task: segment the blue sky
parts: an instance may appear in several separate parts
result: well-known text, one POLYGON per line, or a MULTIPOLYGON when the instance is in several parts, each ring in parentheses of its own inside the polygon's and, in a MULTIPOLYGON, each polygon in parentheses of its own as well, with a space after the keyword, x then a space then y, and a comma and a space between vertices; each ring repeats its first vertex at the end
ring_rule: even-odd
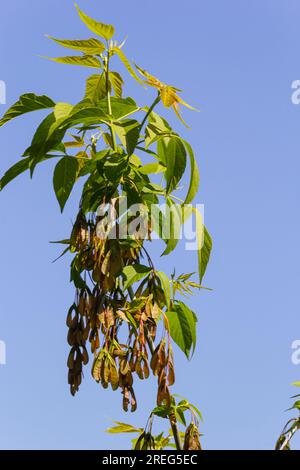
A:
MULTIPOLYGON (((185 99, 200 109, 200 113, 184 112, 192 130, 186 130, 170 116, 170 120, 194 147, 201 170, 201 186, 197 201, 205 204, 205 219, 214 240, 214 250, 204 283, 215 290, 197 295, 189 303, 198 315, 198 344, 193 360, 188 363, 180 351, 176 350, 177 381, 174 391, 189 398, 204 414, 203 446, 208 449, 271 449, 284 423, 290 415, 284 411, 290 405, 289 396, 296 392, 290 384, 300 378, 300 367, 291 363, 291 342, 299 338, 300 230, 299 210, 300 134, 300 107, 291 103, 291 82, 300 78, 300 65, 298 54, 300 7, 298 0, 237 0, 143 1, 115 1, 106 6, 104 1, 86 0, 78 4, 91 16, 116 25, 118 40, 128 35, 126 50, 129 57, 158 77, 183 89, 185 99)), ((68 234, 77 208, 76 196, 61 215, 52 189, 50 165, 41 166, 32 183, 26 174, 0 194, 1 229, 0 233, 1 261, 0 338, 7 344, 7 366, 0 366, 0 449, 90 449, 127 448, 128 436, 113 438, 104 432, 114 418, 143 426, 155 399, 155 384, 140 383, 137 388, 140 402, 138 411, 132 415, 123 413, 119 393, 104 391, 92 380, 88 368, 80 393, 73 399, 69 394, 66 378, 66 358, 67 354, 65 316, 74 294, 70 284, 67 259, 51 264, 59 251, 47 241, 63 238, 68 234)), ((1 58, 0 79, 7 83, 7 104, 12 104, 23 92, 45 93, 57 101, 77 102, 82 96, 85 78, 89 72, 45 61, 39 55, 63 55, 64 51, 46 39, 44 33, 63 38, 89 37, 89 32, 79 20, 72 1, 50 0, 23 2, 11 0, 1 4, 0 52, 1 58)), ((20 157, 42 115, 34 114, 1 128, 1 174, 20 157)), ((169 273, 176 265, 187 273, 196 269, 196 255, 180 246, 170 260, 156 258, 169 273)), ((126 92, 143 104, 153 102, 153 91, 141 89, 128 77, 126 92)), ((7 108, 0 104, 0 112, 7 108)))

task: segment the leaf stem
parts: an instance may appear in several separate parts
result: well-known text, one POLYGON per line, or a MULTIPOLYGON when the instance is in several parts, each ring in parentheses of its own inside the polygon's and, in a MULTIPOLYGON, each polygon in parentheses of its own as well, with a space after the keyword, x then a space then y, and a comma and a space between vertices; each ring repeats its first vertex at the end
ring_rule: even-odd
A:
POLYGON ((155 107, 160 101, 160 94, 159 92, 156 98, 150 107, 143 120, 140 126, 140 131, 141 131, 149 116, 155 107))
MULTIPOLYGON (((107 42, 107 55, 105 59, 105 67, 106 87, 106 91, 108 108, 108 112, 110 117, 112 117, 111 95, 110 91, 109 74, 110 55, 109 46, 107 42)), ((113 150, 117 149, 115 133, 112 126, 112 118, 109 126, 110 130, 111 138, 112 140, 113 150)))
POLYGON ((176 416, 175 418, 175 413, 172 411, 169 416, 169 419, 172 431, 173 434, 176 447, 177 450, 182 450, 180 437, 179 430, 177 423, 176 416))

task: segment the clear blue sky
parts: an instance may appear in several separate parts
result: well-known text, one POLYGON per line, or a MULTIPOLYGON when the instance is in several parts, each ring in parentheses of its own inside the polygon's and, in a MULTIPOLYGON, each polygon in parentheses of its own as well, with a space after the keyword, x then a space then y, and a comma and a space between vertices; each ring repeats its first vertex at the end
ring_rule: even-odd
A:
MULTIPOLYGON (((110 8, 98 0, 86 0, 78 3, 86 12, 102 21, 115 23, 119 40, 128 34, 126 50, 129 57, 162 79, 185 90, 184 98, 201 109, 201 113, 184 112, 193 131, 186 131, 179 122, 175 125, 194 146, 201 171, 201 187, 197 201, 205 203, 206 222, 214 239, 214 250, 204 283, 215 290, 195 296, 190 303, 198 315, 198 344, 194 358, 190 363, 176 350, 177 381, 174 390, 198 405, 204 415, 203 446, 209 449, 270 449, 289 414, 284 412, 294 391, 290 384, 300 378, 300 367, 291 363, 291 342, 299 338, 300 232, 299 206, 300 196, 300 107, 291 103, 291 82, 300 78, 299 41, 300 3, 296 0, 191 0, 113 1, 110 8)), ((49 448, 87 449, 126 448, 129 437, 112 438, 103 432, 113 419, 128 421, 142 426, 155 399, 155 388, 141 382, 136 390, 140 398, 139 410, 133 415, 122 413, 120 394, 102 390, 91 378, 88 367, 80 393, 73 399, 69 394, 66 378, 66 311, 73 300, 73 288, 68 282, 68 259, 51 265, 59 250, 47 242, 68 235, 77 207, 76 197, 61 216, 52 189, 50 164, 39 168, 32 183, 26 174, 0 194, 1 228, 0 235, 1 261, 0 339, 7 343, 7 366, 0 366, 0 448, 36 449, 49 448)), ((24 92, 46 93, 57 101, 77 102, 82 96, 85 78, 89 72, 45 61, 37 55, 63 55, 64 51, 43 37, 46 33, 62 38, 89 37, 89 32, 79 20, 72 1, 63 0, 9 0, 1 4, 0 52, 1 58, 0 78, 7 83, 7 100, 10 105, 24 92)), ((33 129, 42 115, 30 115, 1 129, 1 173, 17 160, 30 142, 33 129)), ((196 268, 195 254, 180 247, 171 260, 161 260, 161 266, 170 272, 176 263, 183 272, 196 268)), ((127 95, 133 94, 140 103, 151 102, 154 92, 140 90, 129 77, 127 95)))

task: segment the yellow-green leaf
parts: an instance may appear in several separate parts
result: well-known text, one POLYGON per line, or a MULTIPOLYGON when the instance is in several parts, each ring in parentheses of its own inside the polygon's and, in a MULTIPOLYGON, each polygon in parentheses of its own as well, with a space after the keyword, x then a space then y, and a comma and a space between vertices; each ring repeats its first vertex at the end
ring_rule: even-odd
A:
POLYGON ((136 81, 142 85, 144 85, 143 81, 141 80, 135 72, 129 61, 123 52, 119 47, 114 47, 112 51, 117 54, 124 65, 127 69, 130 74, 136 81))
POLYGON ((104 73, 100 73, 102 74, 95 74, 89 77, 86 82, 86 89, 85 98, 93 102, 91 103, 97 104, 99 100, 103 99, 106 95, 106 78, 104 73))
POLYGON ((93 19, 87 15, 82 11, 80 9, 76 3, 75 5, 77 10, 80 18, 85 24, 89 29, 99 36, 107 40, 111 39, 114 34, 115 30, 113 25, 101 23, 93 19))
POLYGON ((117 123, 117 121, 114 126, 114 129, 120 139, 122 144, 127 150, 128 156, 132 155, 137 145, 140 133, 140 125, 138 121, 132 119, 128 119, 117 123))
POLYGON ((133 284, 149 275, 152 270, 152 269, 147 266, 136 264, 137 265, 132 265, 124 267, 122 273, 124 277, 124 284, 123 289, 125 290, 133 284))
POLYGON ((82 66, 96 68, 101 68, 102 66, 101 62, 95 57, 90 55, 86 55, 82 56, 72 56, 60 57, 56 58, 44 57, 45 58, 51 60, 55 62, 69 65, 82 66))
POLYGON ((135 427, 129 424, 124 423, 116 421, 113 422, 117 425, 107 429, 106 432, 109 433, 113 434, 120 433, 140 433, 144 430, 140 428, 135 428, 135 427))
POLYGON ((65 118, 70 115, 71 112, 73 108, 73 105, 66 103, 61 102, 56 104, 54 110, 55 119, 57 120, 63 118, 65 118))
MULTIPOLYGON (((23 158, 20 160, 10 168, 8 169, 0 180, 0 191, 8 184, 14 179, 29 169, 30 169, 30 164, 32 161, 32 157, 30 156, 26 158, 23 158)), ((55 158, 55 155, 47 155, 40 161, 44 161, 53 158, 55 158)))
POLYGON ((28 93, 21 96, 17 102, 10 108, 6 112, 0 121, 0 127, 11 120, 26 113, 38 110, 44 109, 51 108, 55 106, 55 102, 50 98, 44 95, 40 96, 36 95, 32 93, 28 93))
POLYGON ((139 172, 143 174, 157 174, 166 171, 166 167, 161 164, 157 162, 152 162, 154 163, 150 163, 146 164, 140 168, 139 167, 139 172))
POLYGON ((111 84, 112 87, 114 91, 116 99, 117 98, 121 98, 122 96, 122 91, 123 85, 124 83, 122 78, 118 72, 113 72, 113 71, 109 73, 109 77, 111 84))
POLYGON ((92 38, 85 40, 61 40, 50 36, 46 36, 50 39, 54 41, 63 47, 71 49, 80 51, 88 55, 99 54, 101 54, 105 49, 105 48, 104 44, 97 39, 96 38, 92 38))

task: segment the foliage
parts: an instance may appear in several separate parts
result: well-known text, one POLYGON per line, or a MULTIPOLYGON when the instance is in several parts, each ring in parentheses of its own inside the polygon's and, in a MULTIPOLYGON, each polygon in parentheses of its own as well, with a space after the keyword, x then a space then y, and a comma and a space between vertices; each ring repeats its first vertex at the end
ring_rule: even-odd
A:
MULTIPOLYGON (((290 419, 286 424, 281 433, 276 443, 275 450, 290 450, 290 443, 295 434, 300 428, 300 394, 295 395, 291 398, 297 398, 297 399, 289 410, 298 410, 298 417, 290 419)), ((300 386, 300 382, 296 382, 292 384, 298 387, 300 386)))
POLYGON ((199 439, 200 435, 198 429, 199 423, 199 419, 202 420, 202 416, 199 410, 193 405, 183 398, 176 404, 175 394, 171 399, 170 406, 165 405, 158 406, 153 409, 149 417, 145 428, 137 428, 128 424, 114 421, 115 425, 106 431, 113 434, 120 433, 136 433, 137 437, 132 440, 132 446, 133 450, 160 450, 166 448, 183 448, 183 450, 202 450, 199 439), (156 417, 169 420, 172 426, 178 422, 187 428, 185 432, 174 432, 173 426, 166 434, 163 432, 155 435, 152 430, 154 417, 156 417), (187 427, 185 412, 189 412, 191 421, 187 427))
MULTIPOLYGON (((200 284, 191 280, 192 274, 183 274, 176 279, 156 269, 146 247, 146 239, 151 240, 151 234, 154 230, 165 243, 164 255, 171 253, 177 245, 180 228, 192 213, 185 205, 194 201, 199 185, 199 173, 192 147, 153 109, 161 102, 165 108, 172 108, 183 123, 179 105, 194 109, 179 97, 180 90, 162 82, 138 66, 132 66, 123 51, 124 44, 113 39, 115 28, 92 19, 76 6, 79 16, 86 26, 98 37, 76 40, 49 38, 61 46, 80 54, 50 59, 63 64, 93 68, 93 73, 87 78, 84 97, 75 105, 63 102, 55 103, 50 97, 25 94, 8 110, 0 121, 0 126, 28 112, 49 109, 49 114, 42 120, 22 158, 4 174, 0 181, 1 190, 16 177, 28 170, 32 176, 36 166, 50 159, 58 159, 53 176, 53 187, 62 212, 76 183, 83 179, 84 183, 77 216, 70 236, 61 242, 65 248, 63 254, 69 252, 73 254, 70 272, 76 291, 76 298, 67 315, 68 339, 70 350, 68 361, 68 380, 72 396, 78 391, 83 377, 83 368, 89 361, 88 342, 91 350, 93 378, 105 388, 120 389, 123 397, 123 410, 136 411, 137 400, 134 390, 134 378, 147 379, 151 372, 157 377, 157 406, 150 415, 169 419, 176 448, 182 447, 177 421, 186 426, 185 411, 192 411, 192 422, 187 428, 184 443, 185 448, 200 448, 199 437, 195 415, 199 412, 185 400, 176 405, 170 390, 175 381, 172 339, 189 359, 196 346, 196 315, 179 297, 191 295, 193 289, 200 289, 212 248, 211 239, 199 213, 195 211, 198 237, 198 265, 200 284), (120 61, 139 85, 155 87, 157 93, 151 106, 140 106, 131 98, 123 98, 124 81, 119 72, 110 68, 113 57, 120 61), (138 225, 144 229, 144 237, 137 232, 123 238, 119 235, 125 227, 123 220, 126 215, 130 226, 136 220, 130 208, 135 204, 142 205, 144 211, 140 216, 138 225), (161 212, 157 217, 151 213, 152 205, 165 202, 171 213, 171 232, 167 234, 162 224, 165 214, 161 212), (176 197, 188 166, 190 170, 189 186, 182 200, 176 197), (107 217, 107 207, 116 214, 112 223, 107 217), (157 183, 157 175, 162 176, 161 183, 157 183), (125 199, 129 207, 124 207, 125 199)), ((140 429, 135 448, 162 448, 171 442, 171 436, 160 435, 153 438, 150 431, 140 429)), ((131 426, 118 423, 110 432, 135 432, 131 426)))

